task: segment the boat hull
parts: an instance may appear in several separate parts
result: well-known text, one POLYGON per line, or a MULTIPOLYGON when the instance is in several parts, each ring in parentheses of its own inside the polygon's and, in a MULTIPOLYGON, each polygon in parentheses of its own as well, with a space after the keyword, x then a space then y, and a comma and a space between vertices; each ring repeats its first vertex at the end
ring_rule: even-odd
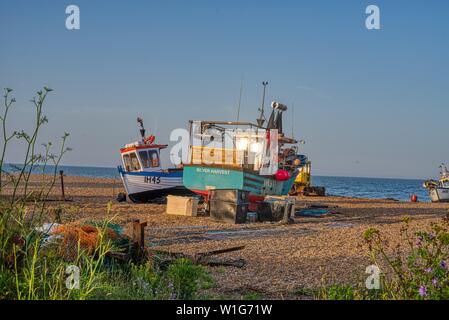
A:
POLYGON ((449 202, 449 188, 446 188, 437 187, 429 189, 429 194, 432 202, 449 202))
POLYGON ((168 195, 191 195, 192 192, 185 188, 182 182, 183 171, 165 172, 129 172, 123 171, 119 166, 119 172, 129 198, 134 202, 142 203, 150 201, 150 200, 168 195))
POLYGON ((268 195, 287 195, 293 184, 296 175, 292 174, 290 179, 285 181, 278 181, 272 176, 262 176, 249 172, 240 169, 191 165, 185 165, 183 175, 183 183, 186 188, 201 194, 207 193, 208 190, 221 189, 227 189, 244 190, 249 192, 252 197, 257 196, 262 197, 268 195))

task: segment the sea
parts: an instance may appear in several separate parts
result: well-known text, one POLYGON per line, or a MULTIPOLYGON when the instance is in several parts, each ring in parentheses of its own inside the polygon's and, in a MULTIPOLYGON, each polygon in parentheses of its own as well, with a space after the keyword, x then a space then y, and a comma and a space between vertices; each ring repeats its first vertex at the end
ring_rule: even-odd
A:
MULTIPOLYGON (((423 180, 413 179, 382 178, 354 177, 325 176, 312 176, 312 184, 315 186, 325 186, 327 195, 336 196, 354 197, 376 199, 394 199, 404 201, 410 201, 410 197, 415 194, 418 198, 418 201, 429 202, 430 199, 426 189, 422 187, 423 180)), ((63 170, 65 175, 90 177, 111 178, 120 179, 117 168, 105 167, 73 166, 59 166, 57 170, 63 170)), ((51 174, 55 168, 48 166, 45 171, 51 174)), ((14 171, 13 167, 7 166, 5 171, 14 171)))

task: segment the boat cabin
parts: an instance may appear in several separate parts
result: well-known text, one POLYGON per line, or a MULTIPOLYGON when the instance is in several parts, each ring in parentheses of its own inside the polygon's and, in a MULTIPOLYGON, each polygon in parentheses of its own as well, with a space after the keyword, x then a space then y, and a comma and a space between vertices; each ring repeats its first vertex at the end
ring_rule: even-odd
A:
POLYGON ((193 165, 244 170, 255 174, 267 176, 273 175, 280 169, 294 171, 300 163, 299 157, 295 139, 286 137, 282 131, 282 122, 281 113, 286 110, 286 106, 272 102, 273 111, 269 121, 267 127, 247 122, 205 121, 190 121, 190 146, 189 163, 193 165))
POLYGON ((446 177, 442 178, 439 180, 440 186, 440 187, 445 188, 449 188, 449 177, 446 177))
POLYGON ((449 172, 445 164, 441 164, 440 167, 440 176, 439 181, 440 187, 445 188, 449 188, 449 172))
POLYGON ((120 150, 124 171, 129 172, 141 172, 145 171, 147 172, 158 171, 162 171, 160 156, 160 150, 167 148, 167 145, 147 144, 143 142, 134 142, 136 143, 129 144, 120 150))

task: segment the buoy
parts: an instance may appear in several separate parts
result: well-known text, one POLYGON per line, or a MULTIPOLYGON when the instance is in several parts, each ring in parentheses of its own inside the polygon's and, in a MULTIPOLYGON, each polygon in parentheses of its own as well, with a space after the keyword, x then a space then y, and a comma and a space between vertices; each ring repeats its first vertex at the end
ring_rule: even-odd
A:
POLYGON ((417 195, 412 195, 411 198, 411 202, 418 202, 418 198, 417 195))
POLYGON ((277 181, 285 181, 289 179, 290 179, 290 173, 288 171, 281 169, 276 172, 275 177, 277 181))

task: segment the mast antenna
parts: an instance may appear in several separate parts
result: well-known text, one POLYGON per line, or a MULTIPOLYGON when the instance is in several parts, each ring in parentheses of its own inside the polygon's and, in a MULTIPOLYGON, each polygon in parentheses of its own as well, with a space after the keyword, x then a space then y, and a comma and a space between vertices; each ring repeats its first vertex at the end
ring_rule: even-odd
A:
POLYGON ((263 89, 262 101, 261 108, 259 108, 260 114, 259 118, 257 120, 258 125, 261 126, 262 126, 265 121, 264 110, 265 95, 266 91, 266 87, 268 84, 268 82, 267 81, 263 81, 262 84, 264 88, 263 89))
POLYGON ((294 139, 294 122, 295 124, 294 115, 294 103, 292 103, 292 131, 291 138, 294 139))
POLYGON ((242 97, 243 89, 243 79, 242 77, 241 82, 239 98, 237 114, 237 121, 236 119, 237 123, 239 121, 240 111, 242 97))

